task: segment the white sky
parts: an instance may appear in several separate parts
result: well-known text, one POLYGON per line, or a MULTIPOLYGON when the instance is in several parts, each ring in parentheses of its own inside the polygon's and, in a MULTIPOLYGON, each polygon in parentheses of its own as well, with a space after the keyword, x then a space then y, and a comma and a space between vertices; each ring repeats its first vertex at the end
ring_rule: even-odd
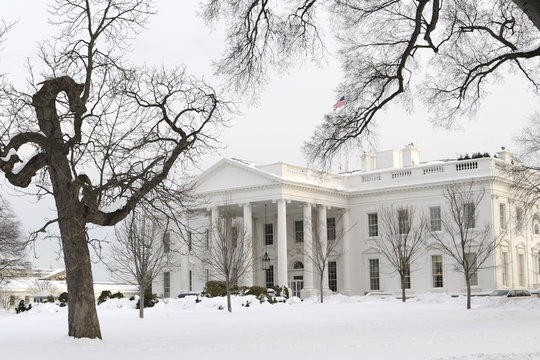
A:
MULTIPOLYGON (((226 148, 215 155, 204 159, 199 166, 204 170, 222 157, 236 157, 262 163, 282 161, 301 165, 305 164, 301 148, 325 113, 329 112, 340 95, 335 90, 341 78, 339 63, 329 55, 325 65, 319 67, 308 64, 292 70, 290 74, 274 75, 270 85, 260 93, 260 101, 251 105, 245 99, 235 98, 240 104, 241 115, 234 117, 222 134, 221 141, 226 148)), ((494 153, 504 146, 511 150, 516 148, 513 138, 520 132, 530 115, 539 109, 540 101, 521 77, 513 74, 491 86, 476 117, 472 120, 461 119, 461 130, 450 131, 433 127, 429 120, 428 110, 417 100, 412 112, 407 113, 397 103, 378 118, 378 146, 379 150, 398 149, 412 141, 421 152, 421 161, 455 157, 462 154, 480 151, 494 153)), ((128 56, 132 61, 140 64, 172 66, 184 63, 192 74, 203 77, 210 83, 218 83, 212 74, 211 61, 218 58, 223 48, 223 35, 218 31, 212 33, 196 15, 198 1, 157 0, 158 15, 153 16, 147 30, 136 39, 132 51, 128 56)), ((0 18, 10 22, 19 20, 8 36, 0 55, 0 72, 6 73, 13 82, 23 84, 27 74, 25 66, 28 57, 36 63, 37 43, 55 33, 55 28, 47 23, 46 1, 41 0, 24 0, 20 1, 1 1, 0 6, 0 18)), ((54 218, 50 203, 35 204, 27 197, 15 197, 12 188, 2 179, 1 192, 11 194, 8 198, 27 232, 39 228, 45 217, 54 218)), ((53 241, 44 240, 36 245, 37 259, 32 260, 39 266, 60 266, 51 250, 57 247, 53 241)), ((353 149, 349 155, 354 169, 363 150, 353 149)), ((98 266, 95 270, 95 278, 102 279, 108 275, 98 266)))

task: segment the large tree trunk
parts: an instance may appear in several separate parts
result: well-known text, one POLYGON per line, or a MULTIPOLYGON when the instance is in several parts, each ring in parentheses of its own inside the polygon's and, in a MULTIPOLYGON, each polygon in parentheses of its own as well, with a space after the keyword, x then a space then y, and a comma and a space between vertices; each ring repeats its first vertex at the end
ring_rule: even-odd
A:
POLYGON ((540 2, 537 0, 512 0, 529 18, 531 20, 538 30, 540 30, 540 2))
POLYGON ((140 286, 139 289, 139 318, 143 319, 144 317, 144 308, 145 292, 145 288, 144 286, 140 286))
POLYGON ((61 235, 66 273, 67 286, 69 295, 68 300, 68 335, 77 338, 102 338, 96 308, 90 255, 86 237, 86 222, 83 215, 84 210, 79 203, 77 189, 71 181, 71 175, 65 156, 53 149, 49 167, 50 176, 54 191, 58 217, 58 223, 61 235))
POLYGON ((81 219, 71 215, 74 212, 66 213, 58 209, 60 231, 61 233, 66 271, 68 294, 68 335, 77 338, 102 338, 96 308, 90 256, 88 247, 86 241, 85 226, 81 219))

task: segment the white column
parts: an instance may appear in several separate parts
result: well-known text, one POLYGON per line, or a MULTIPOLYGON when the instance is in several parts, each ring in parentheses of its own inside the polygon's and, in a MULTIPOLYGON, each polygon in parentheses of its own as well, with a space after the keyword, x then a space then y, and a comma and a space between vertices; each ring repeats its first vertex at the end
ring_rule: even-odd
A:
POLYGON ((277 285, 282 286, 288 286, 287 259, 287 239, 286 216, 286 201, 282 199, 277 201, 277 211, 278 215, 277 222, 277 285))
POLYGON ((342 227, 341 231, 343 235, 342 242, 342 264, 343 282, 343 286, 342 290, 343 294, 347 295, 351 295, 351 277, 350 242, 349 230, 350 226, 349 217, 349 209, 344 209, 342 217, 342 227))
MULTIPOLYGON (((181 244, 180 257, 180 291, 186 292, 190 290, 189 287, 189 261, 190 255, 188 241, 187 237, 181 244)), ((171 291, 171 297, 174 297, 179 294, 173 294, 171 291)), ((184 217, 183 222, 188 221, 184 217)), ((171 277, 171 282, 173 280, 171 277)), ((188 235, 186 232, 186 236, 188 235)), ((172 291, 172 285, 171 288, 172 291)))
MULTIPOLYGON (((326 256, 327 246, 327 211, 326 207, 321 205, 319 208, 319 219, 318 223, 319 227, 318 232, 319 230, 319 240, 321 243, 321 247, 320 247, 323 257, 326 256)), ((323 292, 328 292, 328 261, 326 261, 325 268, 323 274, 323 292)))
POLYGON ((306 202, 303 207, 303 223, 304 245, 304 258, 303 260, 304 264, 303 287, 300 294, 302 299, 316 295, 316 291, 314 286, 313 257, 312 217, 312 204, 306 202))
POLYGON ((245 238, 244 245, 246 248, 246 255, 248 256, 250 263, 249 269, 246 272, 243 277, 242 285, 247 286, 254 286, 254 271, 255 261, 253 257, 252 217, 252 207, 250 203, 248 203, 243 205, 243 222, 245 234, 245 238))

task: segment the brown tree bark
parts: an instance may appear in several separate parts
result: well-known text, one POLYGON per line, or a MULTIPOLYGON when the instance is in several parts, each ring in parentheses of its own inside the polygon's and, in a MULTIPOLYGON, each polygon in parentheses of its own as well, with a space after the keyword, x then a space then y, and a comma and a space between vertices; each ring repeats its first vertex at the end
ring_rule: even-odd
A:
POLYGON ((529 18, 536 27, 536 28, 540 30, 540 2, 537 0, 512 0, 512 2, 518 6, 529 18))

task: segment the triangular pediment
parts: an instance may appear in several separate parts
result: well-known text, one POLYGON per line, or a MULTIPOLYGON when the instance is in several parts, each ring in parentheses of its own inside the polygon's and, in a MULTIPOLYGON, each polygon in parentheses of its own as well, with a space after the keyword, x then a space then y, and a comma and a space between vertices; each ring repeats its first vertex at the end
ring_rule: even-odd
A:
POLYGON ((197 192, 202 192, 224 191, 234 189, 268 185, 276 183, 280 180, 275 176, 262 171, 254 167, 237 161, 227 159, 223 159, 201 174, 196 181, 196 188, 197 192))

